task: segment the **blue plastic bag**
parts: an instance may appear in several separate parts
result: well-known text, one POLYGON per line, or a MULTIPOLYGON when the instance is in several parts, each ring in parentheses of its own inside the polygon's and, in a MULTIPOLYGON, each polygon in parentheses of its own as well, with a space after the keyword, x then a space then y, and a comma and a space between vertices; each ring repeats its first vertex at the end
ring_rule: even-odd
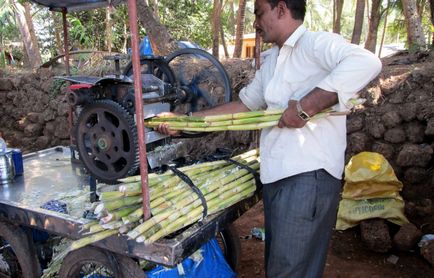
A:
POLYGON ((219 278, 231 278, 236 277, 236 275, 227 263, 224 257, 217 240, 213 238, 202 246, 202 247, 191 256, 186 259, 176 267, 172 268, 167 268, 162 266, 158 266, 150 271, 149 270, 146 274, 148 278, 174 278, 183 277, 190 278, 196 277, 219 278))

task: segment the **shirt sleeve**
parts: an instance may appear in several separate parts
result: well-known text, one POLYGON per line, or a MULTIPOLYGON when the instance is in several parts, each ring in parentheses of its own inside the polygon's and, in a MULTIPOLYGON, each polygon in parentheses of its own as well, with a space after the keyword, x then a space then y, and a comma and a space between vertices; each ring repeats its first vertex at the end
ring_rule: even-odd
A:
POLYGON ((245 87, 239 92, 239 97, 243 104, 247 106, 251 111, 260 110, 264 110, 267 106, 264 97, 262 77, 262 72, 263 68, 259 69, 261 70, 256 71, 255 75, 252 81, 245 87))
POLYGON ((354 98, 358 91, 362 89, 373 79, 380 73, 382 65, 380 59, 371 52, 356 45, 346 42, 340 35, 322 32, 315 39, 313 52, 316 58, 322 66, 326 68, 330 73, 316 86, 322 89, 337 93, 339 100, 339 110, 343 110, 347 109, 346 105, 350 98, 354 98))

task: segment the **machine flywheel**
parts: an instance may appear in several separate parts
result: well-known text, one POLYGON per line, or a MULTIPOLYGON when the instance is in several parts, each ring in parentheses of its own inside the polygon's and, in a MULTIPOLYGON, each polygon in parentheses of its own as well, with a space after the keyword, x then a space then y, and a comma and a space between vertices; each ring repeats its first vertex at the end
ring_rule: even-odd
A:
POLYGON ((137 132, 133 117, 122 106, 115 102, 110 100, 97 100, 85 106, 81 112, 77 124, 77 146, 80 158, 91 174, 100 181, 110 183, 124 177, 135 173, 139 164, 138 155, 137 132))

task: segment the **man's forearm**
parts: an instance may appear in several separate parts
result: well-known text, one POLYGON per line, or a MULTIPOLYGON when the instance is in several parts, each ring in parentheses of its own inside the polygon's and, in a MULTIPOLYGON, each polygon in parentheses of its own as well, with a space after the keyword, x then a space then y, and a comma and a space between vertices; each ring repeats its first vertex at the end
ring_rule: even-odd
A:
POLYGON ((194 116, 204 116, 215 115, 228 114, 242 112, 246 112, 250 110, 240 101, 234 101, 232 102, 226 103, 212 108, 196 112, 193 113, 194 116))
POLYGON ((320 112, 325 109, 330 107, 338 103, 338 98, 337 93, 324 90, 319 88, 315 88, 309 93, 300 100, 300 104, 304 111, 310 116, 312 116, 320 112))

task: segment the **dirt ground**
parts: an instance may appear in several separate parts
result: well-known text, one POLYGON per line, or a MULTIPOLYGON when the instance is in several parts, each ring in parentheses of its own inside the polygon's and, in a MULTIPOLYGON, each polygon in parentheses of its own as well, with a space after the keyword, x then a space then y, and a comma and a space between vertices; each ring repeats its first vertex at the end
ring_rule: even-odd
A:
MULTIPOLYGON (((373 278, 392 277, 396 278, 401 277, 434 277, 434 268, 416 252, 405 252, 394 250, 387 253, 376 253, 371 251, 364 247, 360 237, 358 226, 352 229, 344 231, 334 231, 330 248, 328 254, 325 270, 324 277, 329 278, 347 277, 356 278, 368 277, 373 278), (394 263, 395 256, 399 259, 394 263)), ((237 272, 239 277, 251 278, 252 277, 265 277, 264 266, 264 242, 260 240, 249 236, 253 227, 264 227, 263 216, 263 205, 260 201, 234 223, 240 236, 242 252, 239 268, 237 272)))

